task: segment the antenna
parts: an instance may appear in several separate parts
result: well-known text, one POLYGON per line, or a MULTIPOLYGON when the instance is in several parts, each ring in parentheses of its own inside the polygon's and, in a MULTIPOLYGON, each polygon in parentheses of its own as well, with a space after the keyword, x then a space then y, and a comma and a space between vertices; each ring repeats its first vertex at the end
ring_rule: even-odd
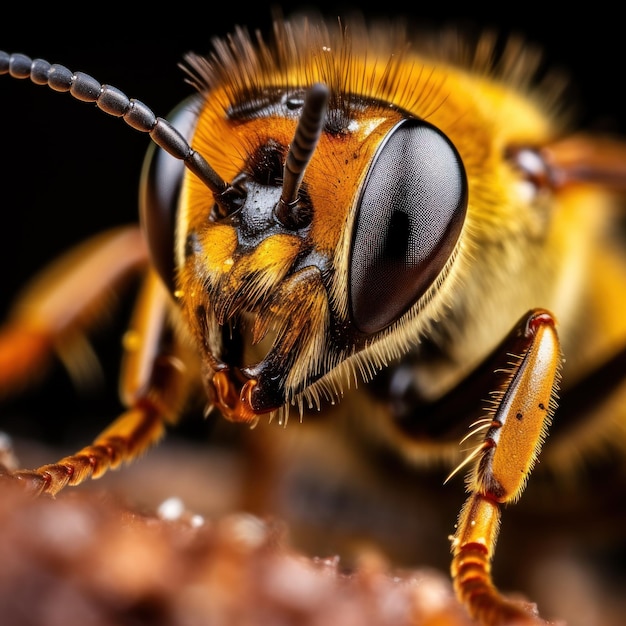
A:
POLYGON ((64 66, 50 63, 42 59, 33 59, 21 53, 10 54, 0 50, 0 75, 6 74, 19 79, 29 78, 35 85, 46 85, 55 91, 68 92, 79 101, 95 103, 99 109, 112 116, 122 118, 126 124, 138 131, 148 133, 152 141, 172 156, 184 162, 185 166, 192 172, 215 194, 220 194, 229 186, 199 153, 192 149, 184 137, 166 120, 155 115, 152 110, 140 101, 130 98, 117 88, 99 83, 96 79, 82 72, 73 72, 64 66))
POLYGON ((297 127, 284 164, 283 183, 281 197, 275 209, 276 218, 284 225, 289 228, 299 228, 310 219, 309 213, 299 211, 299 189, 307 166, 316 148, 324 124, 326 108, 329 96, 329 89, 324 83, 315 83, 307 90, 304 103, 297 127))

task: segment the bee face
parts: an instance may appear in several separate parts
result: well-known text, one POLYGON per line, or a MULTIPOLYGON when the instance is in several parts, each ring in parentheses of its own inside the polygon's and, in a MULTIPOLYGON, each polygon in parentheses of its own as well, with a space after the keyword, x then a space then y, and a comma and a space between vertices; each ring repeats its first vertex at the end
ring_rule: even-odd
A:
MULTIPOLYGON (((410 350, 441 315, 461 317, 472 303, 452 295, 454 285, 472 281, 473 255, 490 245, 496 266, 521 264, 515 240, 541 240, 546 219, 522 175, 502 159, 507 145, 543 143, 553 131, 550 119, 533 104, 494 80, 480 78, 423 51, 411 49, 405 32, 357 27, 348 34, 339 27, 295 21, 281 24, 275 43, 257 48, 243 30, 211 59, 188 57, 190 72, 203 94, 192 143, 231 185, 231 189, 216 200, 193 174, 185 178, 176 237, 176 289, 185 317, 202 348, 208 392, 220 406, 226 404, 221 389, 241 398, 249 418, 294 403, 301 408, 320 404, 320 396, 335 398, 355 369, 366 379, 383 364, 410 350), (284 163, 298 123, 307 89, 317 81, 329 86, 328 104, 317 146, 308 163, 298 195, 297 217, 283 218, 275 211, 281 199, 284 163), (232 340, 233 332, 246 334, 248 347, 232 340), (221 383, 213 385, 216 372, 221 383)), ((480 280, 482 292, 468 297, 490 301, 498 277, 480 280)))

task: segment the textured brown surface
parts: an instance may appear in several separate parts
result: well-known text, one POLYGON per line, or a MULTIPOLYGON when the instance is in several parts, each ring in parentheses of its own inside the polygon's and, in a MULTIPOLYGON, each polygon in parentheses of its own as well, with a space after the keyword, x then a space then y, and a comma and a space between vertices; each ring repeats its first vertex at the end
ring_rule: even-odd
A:
POLYGON ((290 625, 339 624, 344 626, 391 625, 463 626, 470 623, 452 596, 451 584, 442 574, 427 570, 392 572, 383 561, 365 558, 360 568, 352 573, 342 572, 340 563, 333 559, 307 559, 290 548, 283 527, 246 515, 228 515, 213 521, 185 512, 170 521, 155 513, 142 514, 127 507, 116 498, 89 490, 67 491, 54 500, 48 498, 32 499, 4 479, 0 485, 0 612, 2 626, 56 626, 78 624, 94 626, 161 625, 182 626, 228 624, 290 625))
MULTIPOLYGON (((247 480, 259 484, 264 464, 255 458, 254 470, 246 473, 236 455, 202 442, 194 444, 171 437, 137 461, 76 488, 68 488, 54 500, 28 498, 10 482, 0 480, 0 626, 146 625, 305 626, 309 624, 418 626, 423 625, 454 626, 471 624, 453 596, 449 575, 449 547, 446 537, 453 525, 455 509, 447 510, 441 487, 439 497, 423 491, 421 483, 412 484, 410 491, 417 503, 412 509, 404 499, 399 504, 414 524, 397 516, 386 518, 408 558, 384 557, 379 543, 359 541, 354 529, 351 536, 358 546, 358 558, 337 557, 333 546, 339 546, 330 523, 310 541, 303 541, 302 519, 286 521, 278 514, 263 519, 240 512, 247 509, 239 494, 247 480), (429 501, 440 514, 426 523, 429 501), (422 548, 418 554, 411 551, 410 538, 422 548), (174 504, 171 517, 166 514, 165 502, 174 504), (439 555, 439 565, 427 554, 432 551, 439 555)), ((582 556, 592 548, 592 538, 601 539, 596 528, 580 537, 575 532, 573 519, 548 522, 518 505, 507 510, 502 539, 495 556, 496 582, 509 597, 536 601, 541 615, 574 626, 624 626, 623 580, 613 570, 601 577, 582 556), (509 567, 524 577, 515 580, 506 577, 509 567)), ((10 447, 0 458, 6 464, 30 468, 60 457, 64 452, 14 438, 15 455, 10 447)), ((394 504, 394 493, 382 491, 365 478, 378 507, 394 504)), ((323 458, 330 474, 338 479, 342 466, 325 446, 323 458)), ((620 543, 612 542, 611 551, 619 561, 620 543)), ((308 460, 300 452, 299 464, 306 473, 308 460)), ((324 506, 324 499, 314 498, 310 506, 324 506)), ((317 487, 329 477, 316 474, 317 487)), ((318 457, 321 453, 319 442, 315 442, 318 457)))
MULTIPOLYGON (((260 480, 259 464, 253 475, 245 472, 234 456, 207 444, 182 443, 171 437, 137 461, 76 488, 68 488, 55 499, 30 499, 9 480, 0 480, 0 626, 128 626, 214 626, 305 626, 312 624, 346 626, 420 625, 467 626, 471 623, 455 599, 446 566, 449 556, 445 533, 454 521, 454 510, 434 519, 434 530, 417 526, 419 543, 441 553, 442 564, 435 569, 424 553, 402 566, 380 552, 378 544, 358 542, 360 555, 349 572, 346 557, 336 558, 331 528, 320 534, 327 539, 304 551, 301 546, 301 528, 278 515, 263 519, 247 514, 238 493, 247 479, 260 480), (164 502, 174 504, 169 518, 164 502), (434 541, 441 534, 442 546, 434 541)), ((495 566, 510 564, 516 572, 532 564, 525 582, 506 582, 501 567, 495 580, 509 597, 536 601, 543 617, 566 618, 558 626, 623 626, 625 611, 621 579, 600 578, 578 557, 572 546, 584 549, 592 535, 573 544, 566 539, 567 524, 556 523, 540 528, 517 507, 508 510, 503 539, 495 558, 495 566), (561 538, 561 548, 546 534, 550 528, 561 538), (519 534, 514 523, 519 516, 522 528, 519 534)), ((30 468, 60 457, 63 452, 15 439, 15 455, 10 447, 0 458, 6 464, 30 468)), ((397 521, 394 516, 394 531, 407 542, 397 521)), ((379 491, 375 490, 375 502, 386 502, 379 491)), ((427 514, 423 498, 418 500, 424 518, 427 514)), ((330 464, 334 477, 341 466, 330 464)), ((418 498, 420 484, 410 490, 418 498)), ((437 499, 435 510, 444 504, 437 499)))

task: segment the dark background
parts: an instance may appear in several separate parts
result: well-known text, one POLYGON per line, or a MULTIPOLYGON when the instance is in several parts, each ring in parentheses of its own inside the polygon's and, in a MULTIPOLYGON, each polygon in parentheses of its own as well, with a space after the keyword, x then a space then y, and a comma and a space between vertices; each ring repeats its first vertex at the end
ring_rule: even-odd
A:
MULTIPOLYGON (((147 137, 68 95, 4 76, 0 78, 0 274, 0 314, 5 314, 10 301, 26 278, 65 248, 104 228, 137 220, 137 184, 143 157, 149 142, 147 137)), ((251 9, 234 3, 220 7, 221 15, 205 17, 198 8, 188 6, 168 7, 169 15, 149 8, 140 27, 127 13, 128 7, 87 16, 58 14, 56 9, 45 16, 46 37, 41 35, 41 14, 23 15, 18 19, 3 17, 0 27, 0 50, 22 52, 89 73, 103 83, 109 83, 146 103, 159 115, 164 115, 191 91, 178 64, 187 51, 208 52, 212 36, 224 36, 238 23, 268 31, 271 19, 271 5, 262 4, 251 9)), ((477 7, 471 16, 437 10, 432 6, 410 11, 402 4, 385 2, 386 15, 400 15, 437 24, 467 22, 496 28, 504 33, 519 33, 544 46, 549 62, 572 71, 576 97, 581 106, 582 125, 625 131, 622 94, 623 38, 618 17, 604 11, 601 6, 587 7, 587 14, 545 14, 543 9, 521 4, 510 17, 477 7)), ((41 437, 59 438, 84 430, 91 438, 101 426, 84 419, 87 407, 95 408, 92 402, 76 394, 63 372, 58 370, 40 390, 3 408, 0 427, 41 437)), ((97 403, 97 412, 107 416, 116 411, 116 365, 119 354, 119 337, 128 310, 120 310, 121 326, 99 336, 94 343, 102 354, 107 377, 97 403)), ((332 17, 342 14, 342 7, 315 5, 332 17)))

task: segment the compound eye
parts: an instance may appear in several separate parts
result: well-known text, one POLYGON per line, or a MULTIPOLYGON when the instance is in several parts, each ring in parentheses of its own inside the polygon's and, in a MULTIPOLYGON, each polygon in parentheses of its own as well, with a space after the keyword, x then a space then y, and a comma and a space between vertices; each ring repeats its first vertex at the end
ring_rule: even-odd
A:
POLYGON ((359 331, 369 334, 382 330, 402 316, 432 285, 451 256, 461 231, 467 207, 467 179, 460 156, 450 141, 435 127, 421 120, 409 119, 401 122, 391 130, 373 160, 361 191, 353 235, 350 264, 349 292, 352 321, 359 331))
MULTIPOLYGON (((140 185, 140 216, 142 228, 147 241, 152 263, 168 288, 173 292, 175 271, 174 248, 175 224, 181 187, 186 167, 184 162, 168 154, 164 149, 150 144, 144 160, 140 185)), ((168 116, 168 121, 190 142, 195 130, 198 108, 198 96, 192 96, 179 104, 168 116)))

